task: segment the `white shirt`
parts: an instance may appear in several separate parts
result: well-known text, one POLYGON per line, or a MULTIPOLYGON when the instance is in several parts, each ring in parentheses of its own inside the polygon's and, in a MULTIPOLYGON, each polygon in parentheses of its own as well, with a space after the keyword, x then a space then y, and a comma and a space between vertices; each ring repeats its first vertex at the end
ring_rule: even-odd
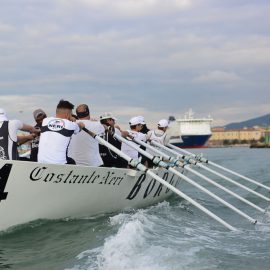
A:
POLYGON ((169 142, 169 137, 166 132, 163 131, 163 130, 155 129, 157 130, 152 130, 148 131, 147 135, 147 139, 149 140, 153 140, 160 144, 165 145, 169 142))
MULTIPOLYGON (((147 135, 147 139, 151 141, 152 140, 162 145, 167 145, 169 142, 169 137, 165 131, 157 129, 156 130, 152 130, 148 131, 147 135)), ((152 150, 148 148, 147 149, 147 153, 148 151, 151 155, 155 156, 158 154, 152 150)), ((152 146, 157 148, 157 150, 161 150, 161 151, 163 150, 158 148, 158 147, 151 145, 152 146)))
POLYGON ((68 146, 70 142, 71 136, 80 132, 80 128, 78 124, 70 121, 66 119, 57 118, 53 117, 49 117, 44 119, 42 123, 40 141, 39 143, 38 162, 44 163, 61 164, 67 164, 67 158, 66 160, 68 146))
MULTIPOLYGON (((77 165, 96 166, 95 167, 103 165, 103 162, 99 152, 99 145, 98 141, 93 138, 88 134, 83 131, 78 134, 72 136, 71 142, 68 151, 68 155, 75 160, 77 165)), ((103 135, 105 131, 104 126, 100 122, 88 120, 78 120, 79 122, 83 122, 86 128, 91 131, 98 135, 103 135)))
MULTIPOLYGON (((8 134, 9 132, 8 141, 8 154, 10 158, 11 159, 16 157, 11 157, 13 156, 12 153, 13 144, 17 142, 17 131, 23 128, 23 123, 19 120, 9 120, 8 125, 8 134)), ((3 152, 0 156, 4 159, 8 158, 6 157, 3 152)), ((2 127, 3 121, 0 121, 0 127, 2 127)), ((0 133, 0 140, 1 140, 3 136, 0 133)))
MULTIPOLYGON (((128 155, 130 157, 134 159, 138 159, 138 151, 130 146, 123 142, 121 147, 121 151, 128 155)), ((129 130, 128 131, 130 135, 130 136, 142 141, 146 141, 146 134, 144 134, 140 132, 129 130)), ((130 143, 136 146, 140 146, 139 145, 131 141, 130 142, 130 143)))
MULTIPOLYGON (((15 142, 17 142, 17 134, 18 130, 22 129, 23 127, 23 123, 19 120, 9 120, 9 127, 8 125, 9 131, 9 135, 11 140, 15 142)), ((0 125, 2 125, 2 122, 0 122, 0 125)))

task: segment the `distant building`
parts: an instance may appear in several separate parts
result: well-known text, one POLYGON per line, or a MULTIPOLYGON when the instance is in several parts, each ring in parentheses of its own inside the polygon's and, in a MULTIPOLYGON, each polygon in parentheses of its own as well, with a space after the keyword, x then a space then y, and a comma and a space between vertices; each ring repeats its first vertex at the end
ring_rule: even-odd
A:
POLYGON ((261 140, 262 137, 264 137, 265 131, 265 129, 258 127, 251 128, 235 129, 226 129, 222 127, 217 127, 219 128, 212 128, 212 135, 209 141, 209 145, 214 145, 223 144, 224 142, 225 141, 230 142, 234 142, 234 143, 238 141, 239 143, 244 142, 248 143, 252 141, 257 141, 261 140))
POLYGON ((266 144, 270 144, 270 128, 268 127, 269 128, 265 128, 263 136, 264 138, 264 143, 266 144))

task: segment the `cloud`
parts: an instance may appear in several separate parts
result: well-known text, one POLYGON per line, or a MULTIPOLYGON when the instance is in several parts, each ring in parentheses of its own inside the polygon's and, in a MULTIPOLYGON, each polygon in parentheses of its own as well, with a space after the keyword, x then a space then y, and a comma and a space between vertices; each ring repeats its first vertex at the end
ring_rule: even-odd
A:
MULTIPOLYGON (((125 124, 131 116, 137 112, 149 116, 149 121, 155 123, 159 119, 172 114, 177 117, 190 107, 202 115, 212 114, 214 118, 222 108, 241 108, 243 117, 247 117, 245 107, 250 107, 256 100, 256 108, 264 112, 265 99, 270 99, 269 85, 270 53, 269 15, 270 3, 261 1, 227 1, 199 0, 195 1, 133 0, 91 0, 57 0, 37 1, 29 0, 21 1, 4 1, 0 10, 0 50, 0 106, 2 106, 2 97, 14 95, 16 99, 30 107, 27 99, 19 99, 20 95, 30 98, 32 96, 43 98, 44 93, 52 98, 45 104, 49 107, 63 97, 79 103, 84 99, 91 105, 95 114, 105 110, 119 113, 125 124)), ((233 119, 233 115, 224 110, 223 112, 233 119)))
POLYGON ((117 118, 117 123, 122 127, 128 129, 128 122, 130 118, 136 115, 144 115, 147 123, 148 127, 155 128, 157 123, 160 119, 168 117, 168 112, 161 110, 153 111, 148 108, 137 106, 115 106, 115 104, 110 103, 111 97, 109 94, 107 97, 97 98, 97 95, 89 94, 84 94, 76 95, 71 98, 61 96, 61 94, 55 95, 5 95, 1 97, 0 107, 5 109, 9 119, 19 119, 26 123, 30 124, 34 122, 32 114, 35 109, 42 108, 47 114, 49 116, 55 115, 55 109, 60 99, 64 98, 70 101, 76 106, 82 103, 87 103, 90 108, 91 117, 99 121, 99 116, 103 113, 109 111, 113 113, 117 118))
POLYGON ((214 123, 213 121, 214 126, 223 126, 231 122, 239 122, 254 118, 259 117, 266 114, 269 114, 269 111, 270 103, 261 103, 259 107, 257 106, 249 106, 247 112, 247 108, 244 104, 239 103, 235 105, 237 106, 226 106, 215 111, 214 118, 214 123), (245 112, 245 114, 242 113, 245 112))
POLYGON ((26 39, 36 39, 38 38, 44 40, 45 37, 49 37, 55 34, 57 35, 61 28, 60 26, 54 23, 51 23, 47 22, 45 23, 41 23, 33 25, 26 25, 21 28, 22 33, 28 38, 26 39))
POLYGON ((70 82, 94 81, 95 79, 87 74, 65 74, 63 75, 53 76, 49 77, 37 78, 29 80, 20 80, 5 82, 0 82, 0 88, 18 87, 25 86, 30 86, 30 85, 34 86, 38 86, 47 84, 72 83, 70 82))
POLYGON ((12 25, 3 23, 0 22, 0 34, 3 33, 10 33, 14 31, 15 29, 12 25))
POLYGON ((75 1, 71 0, 60 0, 60 4, 61 3, 70 8, 74 8, 74 4, 75 6, 81 5, 93 10, 103 13, 108 14, 115 16, 121 16, 126 18, 130 18, 139 17, 150 15, 152 16, 156 14, 166 13, 171 12, 177 10, 183 10, 191 7, 194 1, 192 0, 169 0, 165 1, 161 0, 117 0, 112 1, 108 0, 79 0, 75 1))
POLYGON ((19 119, 27 123, 32 123, 34 122, 32 114, 34 110, 38 108, 42 108, 48 113, 54 113, 56 104, 55 97, 50 95, 1 95, 0 107, 5 109, 7 113, 8 119, 19 119))
POLYGON ((236 82, 240 80, 240 77, 234 73, 215 70, 217 71, 212 71, 197 77, 194 80, 195 83, 216 83, 214 84, 221 83, 231 83, 236 82))

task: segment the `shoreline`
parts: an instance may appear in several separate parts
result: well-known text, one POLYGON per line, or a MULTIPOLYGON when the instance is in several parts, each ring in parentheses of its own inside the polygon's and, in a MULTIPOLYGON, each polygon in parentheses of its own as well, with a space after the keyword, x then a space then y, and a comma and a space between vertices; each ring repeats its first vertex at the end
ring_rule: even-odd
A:
POLYGON ((244 147, 248 147, 246 148, 250 147, 250 144, 239 144, 235 145, 210 145, 205 148, 235 148, 244 147))
POLYGON ((243 145, 223 145, 209 146, 205 147, 208 148, 242 148, 240 147, 245 148, 243 147, 250 148, 270 148, 270 145, 255 145, 245 144, 243 145))

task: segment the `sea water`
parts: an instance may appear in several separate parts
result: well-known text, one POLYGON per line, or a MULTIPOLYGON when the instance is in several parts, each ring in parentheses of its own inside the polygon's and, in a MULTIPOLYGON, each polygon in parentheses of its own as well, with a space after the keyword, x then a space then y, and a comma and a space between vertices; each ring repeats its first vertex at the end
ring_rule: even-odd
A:
MULTIPOLYGON (((78 270, 94 269, 113 270, 131 269, 144 270, 201 269, 236 269, 241 270, 270 269, 270 214, 264 214, 197 178, 188 173, 188 176, 204 186, 257 220, 261 224, 254 225, 234 212, 187 183, 181 183, 181 190, 238 229, 235 233, 230 231, 185 201, 179 200, 179 196, 172 196, 169 200, 147 208, 132 211, 79 219, 39 220, 24 224, 0 233, 0 269, 36 270, 41 269, 51 270, 55 269, 78 270)), ((212 161, 243 174, 264 184, 270 186, 270 149, 231 148, 207 149, 192 151, 197 153, 201 153, 212 161)), ((270 210, 269 203, 213 175, 205 174, 261 207, 270 210)), ((262 188, 241 180, 254 190, 270 197, 270 193, 262 188)), ((232 176, 236 181, 241 179, 232 176)), ((201 168, 198 172, 205 173, 201 168)))

